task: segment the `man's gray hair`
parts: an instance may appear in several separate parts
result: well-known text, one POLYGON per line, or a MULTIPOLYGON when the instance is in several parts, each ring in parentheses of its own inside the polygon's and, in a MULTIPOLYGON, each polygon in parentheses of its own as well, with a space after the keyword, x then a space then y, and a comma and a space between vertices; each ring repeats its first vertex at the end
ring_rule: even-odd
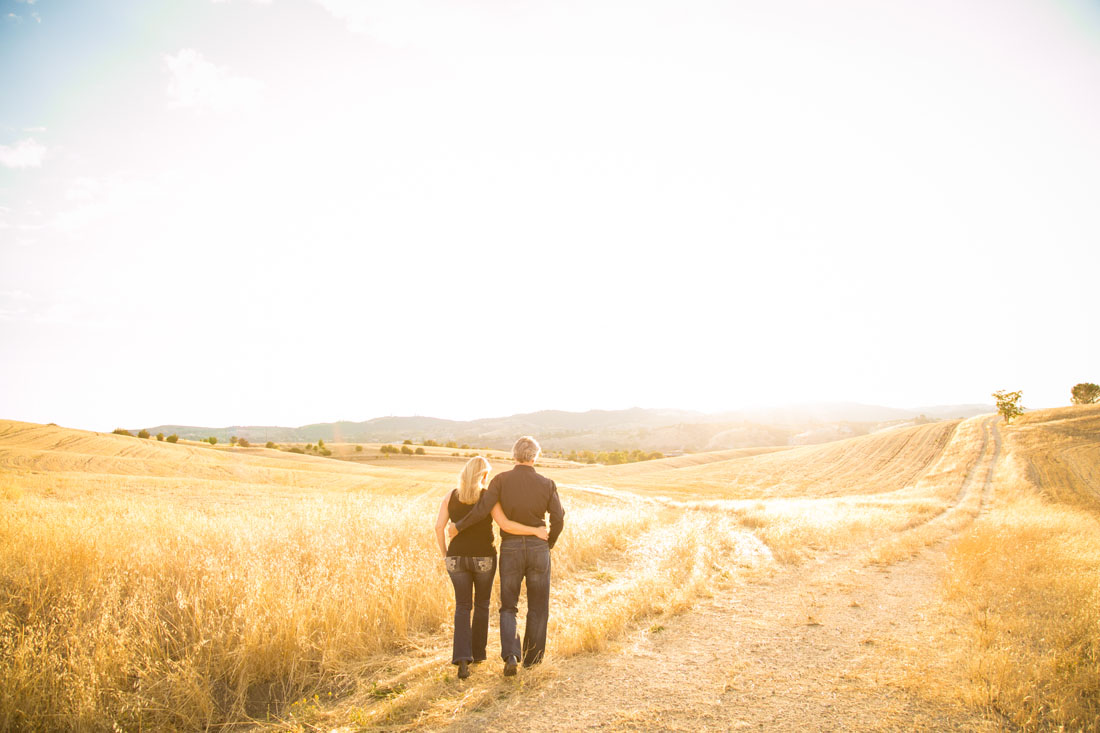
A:
POLYGON ((523 436, 517 440, 513 447, 513 457, 516 462, 523 463, 534 462, 538 457, 541 451, 539 443, 532 436, 523 436))

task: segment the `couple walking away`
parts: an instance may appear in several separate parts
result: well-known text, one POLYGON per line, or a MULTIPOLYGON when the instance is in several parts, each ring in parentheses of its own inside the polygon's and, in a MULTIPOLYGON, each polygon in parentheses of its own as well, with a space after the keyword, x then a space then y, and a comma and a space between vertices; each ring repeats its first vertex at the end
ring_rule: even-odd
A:
POLYGON ((550 552, 563 527, 564 514, 554 481, 535 472, 534 465, 541 451, 536 439, 524 435, 513 446, 514 469, 496 475, 485 489, 491 466, 483 456, 472 457, 459 477, 459 486, 443 499, 435 526, 437 538, 456 596, 452 663, 458 666, 458 678, 468 678, 470 664, 485 661, 490 600, 497 563, 492 527, 494 519, 500 528, 500 638, 505 677, 514 675, 521 660, 525 668, 541 662, 545 651, 549 606, 550 552), (522 646, 518 635, 516 615, 522 581, 526 580, 528 609, 522 646), (549 532, 545 526, 549 514, 549 532))

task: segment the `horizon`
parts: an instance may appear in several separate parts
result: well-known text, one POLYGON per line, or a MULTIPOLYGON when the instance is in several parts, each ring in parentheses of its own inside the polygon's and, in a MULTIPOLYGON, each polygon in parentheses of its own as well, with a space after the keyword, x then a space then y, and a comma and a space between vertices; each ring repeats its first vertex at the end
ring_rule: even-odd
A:
POLYGON ((348 3, 343 0, 120 0, 110 3, 0 1, 0 344, 0 418, 75 425, 213 424, 306 425, 321 415, 498 415, 664 405, 713 414, 751 403, 851 402, 873 405, 985 404, 994 390, 1021 390, 1027 407, 1067 405, 1073 384, 1100 381, 1100 343, 1091 338, 1100 232, 1093 199, 1100 183, 1100 5, 1082 0, 870 3, 862 0, 719 3, 507 2, 348 3))
MULTIPOLYGON (((119 427, 134 430, 170 426, 217 429, 242 428, 279 428, 296 429, 310 426, 343 423, 358 424, 390 418, 404 419, 415 418, 434 419, 462 423, 499 419, 552 412, 559 412, 578 415, 593 412, 625 412, 636 410, 651 412, 673 412, 690 413, 703 417, 711 417, 773 410, 777 411, 819 407, 860 407, 915 411, 934 408, 988 406, 993 413, 996 409, 994 403, 948 403, 902 406, 843 401, 810 401, 794 403, 756 404, 709 412, 673 407, 657 407, 593 408, 585 410, 564 410, 548 408, 518 413, 487 415, 463 418, 424 414, 401 414, 379 415, 362 419, 349 419, 315 420, 294 425, 234 422, 222 425, 165 421, 143 425, 115 425, 111 428, 91 428, 73 425, 63 425, 63 427, 102 432, 119 427)), ((1038 407, 1025 407, 1027 411, 1059 406, 1042 406, 1038 407)))

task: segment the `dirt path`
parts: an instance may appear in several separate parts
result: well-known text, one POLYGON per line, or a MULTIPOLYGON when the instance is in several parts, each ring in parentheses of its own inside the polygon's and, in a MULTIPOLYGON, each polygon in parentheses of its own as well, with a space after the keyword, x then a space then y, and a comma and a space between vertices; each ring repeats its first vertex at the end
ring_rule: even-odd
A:
POLYGON ((866 548, 820 558, 801 566, 781 568, 764 579, 747 580, 717 591, 689 612, 636 632, 612 651, 556 661, 538 684, 455 720, 449 730, 684 730, 1001 730, 1004 724, 952 703, 913 694, 912 689, 943 689, 958 672, 936 657, 938 583, 945 566, 945 542, 991 501, 993 471, 1002 443, 994 418, 984 422, 981 451, 951 508, 932 522, 957 515, 938 539, 909 559, 883 568, 870 565, 866 548))

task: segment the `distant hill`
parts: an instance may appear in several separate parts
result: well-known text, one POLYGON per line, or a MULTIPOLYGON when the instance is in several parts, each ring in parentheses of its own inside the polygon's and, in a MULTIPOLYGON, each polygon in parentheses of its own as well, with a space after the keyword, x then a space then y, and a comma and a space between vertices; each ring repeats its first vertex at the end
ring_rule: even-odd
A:
POLYGON ((457 421, 421 416, 389 416, 359 422, 343 421, 292 427, 268 426, 232 426, 219 428, 178 425, 162 425, 145 428, 152 433, 178 434, 182 438, 201 439, 212 436, 225 443, 233 436, 245 438, 251 442, 304 443, 321 439, 331 443, 354 442, 366 443, 435 440, 439 442, 453 441, 481 448, 508 449, 519 435, 534 434, 547 451, 641 449, 668 452, 718 450, 825 442, 869 433, 883 428, 926 421, 974 416, 995 411, 992 405, 941 405, 905 409, 850 403, 813 403, 715 414, 669 409, 594 410, 585 412, 546 411, 467 421, 457 421))

